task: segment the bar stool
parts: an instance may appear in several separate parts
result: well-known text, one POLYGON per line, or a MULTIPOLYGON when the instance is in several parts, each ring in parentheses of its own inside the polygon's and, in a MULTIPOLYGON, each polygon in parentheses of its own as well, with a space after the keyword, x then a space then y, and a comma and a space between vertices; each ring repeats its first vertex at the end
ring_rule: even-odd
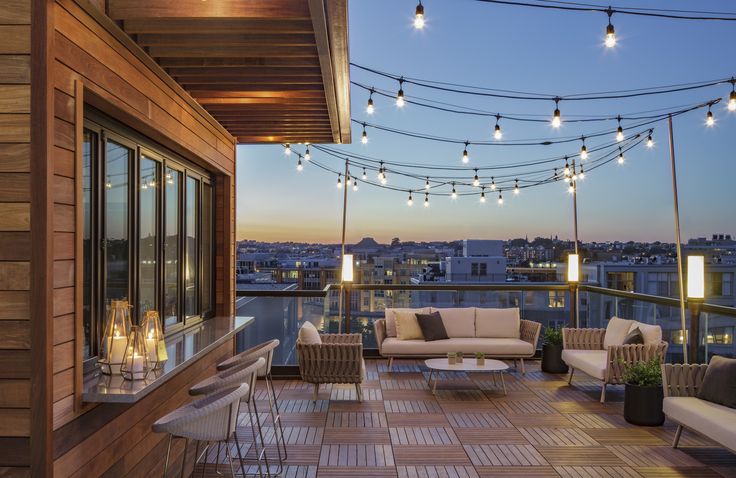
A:
MULTIPOLYGON (((240 384, 245 384, 249 385, 249 391, 242 399, 247 405, 255 453, 258 466, 258 477, 271 476, 268 458, 266 451, 264 438, 256 404, 255 395, 257 376, 257 372, 264 367, 266 362, 263 356, 252 360, 245 361, 206 379, 191 387, 189 391, 190 395, 202 395, 211 394, 223 389, 240 384), (264 475, 262 460, 265 464, 266 474, 264 475), (260 451, 259 448, 259 438, 260 440, 260 451)), ((216 472, 219 465, 220 446, 223 442, 218 442, 216 472)), ((257 476, 255 473, 245 473, 243 468, 243 475, 257 476)), ((209 448, 209 443, 205 450, 209 448)))
MULTIPOLYGON (((241 399, 249 394, 250 388, 248 384, 243 383, 233 387, 225 388, 181 407, 173 411, 156 421, 152 426, 152 432, 168 433, 169 437, 163 475, 165 478, 168 470, 171 447, 173 437, 186 439, 182 461, 182 477, 186 461, 186 450, 189 440, 212 442, 227 442, 232 436, 235 441, 238 455, 241 465, 241 472, 245 473, 241 450, 236 431, 239 407, 241 399)), ((229 460, 232 476, 235 476, 230 448, 226 446, 226 455, 229 460)))
POLYGON ((274 429, 274 433, 278 455, 278 470, 274 475, 280 475, 283 470, 284 462, 287 458, 287 451, 281 416, 280 417, 279 405, 273 382, 271 371, 274 351, 280 343, 278 339, 274 339, 267 342, 262 343, 240 353, 221 363, 217 366, 217 370, 226 370, 236 366, 241 363, 263 357, 266 361, 265 365, 258 371, 258 377, 264 379, 266 385, 270 411, 274 429))

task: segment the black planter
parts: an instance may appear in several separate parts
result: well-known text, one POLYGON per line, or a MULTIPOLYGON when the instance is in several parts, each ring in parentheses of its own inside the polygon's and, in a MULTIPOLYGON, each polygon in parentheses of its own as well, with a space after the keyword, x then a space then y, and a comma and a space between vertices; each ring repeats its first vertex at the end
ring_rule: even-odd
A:
POLYGON ((662 386, 641 386, 626 384, 625 387, 624 412, 624 417, 627 422, 637 425, 644 426, 659 426, 663 424, 665 419, 663 411, 663 390, 662 386))
POLYGON ((561 357, 563 346, 554 344, 544 344, 542 350, 542 358, 541 367, 542 371, 549 373, 565 373, 568 371, 568 367, 562 359, 561 357))

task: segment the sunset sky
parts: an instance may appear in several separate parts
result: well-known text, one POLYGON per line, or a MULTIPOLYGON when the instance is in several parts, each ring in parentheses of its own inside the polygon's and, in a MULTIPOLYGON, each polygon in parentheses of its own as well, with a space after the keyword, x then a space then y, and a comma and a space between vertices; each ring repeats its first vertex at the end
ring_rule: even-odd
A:
MULTIPOLYGON (((614 15, 618 44, 613 50, 602 45, 607 21, 605 14, 552 11, 505 6, 465 0, 425 0, 427 27, 416 32, 411 25, 416 2, 403 0, 351 0, 350 5, 350 55, 353 62, 399 75, 492 88, 564 95, 685 83, 736 76, 736 25, 614 15)), ((480 204, 477 195, 457 198, 435 197, 428 208, 422 207, 423 193, 414 194, 414 207, 406 206, 407 194, 364 185, 348 194, 348 243, 369 235, 382 243, 396 236, 404 240, 504 239, 527 236, 572 237, 572 201, 562 182, 524 190, 519 196, 504 194, 505 204, 500 208, 489 191, 487 203, 480 204)), ((237 238, 271 241, 340 242, 342 191, 335 187, 337 176, 307 164, 302 172, 296 172, 296 155, 285 156, 281 146, 238 146, 237 203, 237 238)), ((589 173, 579 187, 578 202, 581 241, 632 240, 675 241, 666 120, 654 125, 655 148, 648 150, 642 146, 630 151, 623 167, 614 162, 589 173)), ((717 123, 712 129, 704 125, 705 109, 677 117, 674 123, 683 239, 720 232, 736 234, 736 113, 726 111, 724 100, 713 109, 717 123)), ((410 105, 400 110, 389 98, 375 97, 376 113, 369 117, 365 112, 367 92, 352 86, 352 118, 398 129, 460 139, 491 140, 494 122, 490 118, 454 115, 410 105)), ((369 129, 369 144, 360 144, 361 126, 353 124, 353 144, 334 148, 386 160, 461 167, 462 145, 437 143, 369 129)), ((561 103, 562 116, 627 114, 682 106, 728 96, 728 84, 706 89, 631 99, 561 103)), ((497 112, 551 116, 554 103, 463 96, 404 85, 407 100, 414 96, 497 112)), ((564 145, 472 147, 469 167, 519 162, 578 152, 579 142, 564 145)), ((547 123, 502 122, 505 140, 577 136, 615 128, 615 123, 565 124, 555 131, 547 123)), ((353 68, 352 80, 396 92, 398 83, 353 68)), ((693 1, 636 1, 636 7, 692 8, 693 1)), ((389 176, 389 184, 419 191, 424 182, 389 176)), ((340 160, 312 150, 313 158, 338 171, 344 167, 340 160)), ((730 2, 699 1, 697 9, 718 11, 730 2)), ((295 151, 303 152, 303 146, 294 145, 295 151)), ((473 172, 454 173, 473 176, 473 172)))

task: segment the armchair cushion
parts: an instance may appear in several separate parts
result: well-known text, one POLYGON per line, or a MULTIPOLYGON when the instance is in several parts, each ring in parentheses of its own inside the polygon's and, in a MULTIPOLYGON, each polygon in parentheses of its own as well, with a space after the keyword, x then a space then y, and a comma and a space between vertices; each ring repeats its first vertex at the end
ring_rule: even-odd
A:
POLYGON ((433 341, 415 340, 402 341, 397 338, 386 338, 382 346, 382 353, 388 356, 413 356, 417 357, 432 356, 442 356, 450 352, 462 352, 468 354, 479 352, 483 353, 488 357, 528 357, 533 356, 535 350, 533 345, 520 339, 498 338, 494 339, 486 338, 454 338, 433 341))
POLYGON ((417 339, 424 340, 423 334, 418 322, 416 315, 413 311, 395 311, 397 336, 398 340, 412 340, 417 339))
POLYGON ((475 337, 475 307, 468 307, 466 308, 432 308, 432 312, 439 312, 448 335, 451 338, 470 338, 475 337))
POLYGON ((702 384, 698 392, 697 397, 703 400, 731 408, 736 408, 736 359, 732 359, 719 356, 713 356, 710 361, 704 376, 702 384))
POLYGON ((616 317, 612 317, 607 326, 603 342, 603 348, 605 349, 610 346, 617 345, 623 345, 624 341, 634 322, 633 320, 627 320, 616 317))
POLYGON ((299 330, 298 338, 301 343, 308 345, 316 345, 322 343, 319 333, 314 325, 310 322, 306 321, 299 330))
POLYGON ((670 396, 663 399, 663 410, 667 417, 718 442, 731 450, 736 450, 736 432, 733 424, 736 419, 736 412, 730 408, 694 397, 674 397, 670 396))
POLYGON ((520 336, 520 316, 518 308, 476 308, 475 327, 475 337, 500 338, 513 338, 518 339, 520 336))
POLYGON ((397 337, 396 320, 396 311, 410 311, 414 313, 421 313, 423 314, 430 313, 430 307, 423 308, 385 308, 386 330, 386 337, 397 337))
POLYGON ((570 349, 563 349, 561 359, 569 366, 579 370, 593 377, 601 380, 605 380, 607 365, 608 354, 606 350, 592 350, 570 349))

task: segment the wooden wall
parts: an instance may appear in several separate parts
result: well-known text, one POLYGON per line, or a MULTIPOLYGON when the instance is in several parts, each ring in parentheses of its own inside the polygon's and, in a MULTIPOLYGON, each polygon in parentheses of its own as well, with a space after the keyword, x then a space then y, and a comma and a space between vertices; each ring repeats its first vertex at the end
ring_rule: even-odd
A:
POLYGON ((0 10, 0 450, 0 475, 23 476, 29 473, 31 412, 30 321, 30 262, 31 256, 30 189, 31 155, 30 151, 31 99, 30 33, 31 15, 30 0, 8 0, 0 10))
POLYGON ((215 176, 217 246, 215 288, 217 313, 232 314, 234 293, 234 196, 235 140, 200 107, 98 9, 88 0, 4 0, 0 13, 0 476, 45 476, 53 468, 54 476, 141 475, 159 463, 164 437, 149 433, 152 421, 187 400, 186 390, 193 382, 213 372, 214 363, 233 352, 232 341, 183 372, 168 386, 132 407, 82 404, 81 321, 81 139, 84 103, 88 103, 211 171, 215 176))

